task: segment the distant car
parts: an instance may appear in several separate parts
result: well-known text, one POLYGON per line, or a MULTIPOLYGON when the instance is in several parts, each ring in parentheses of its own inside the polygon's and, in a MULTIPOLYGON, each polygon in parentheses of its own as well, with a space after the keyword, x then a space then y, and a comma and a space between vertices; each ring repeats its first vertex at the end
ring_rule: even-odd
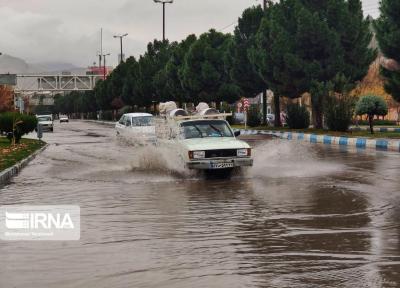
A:
POLYGON ((60 123, 67 122, 68 124, 69 120, 69 119, 67 115, 60 115, 59 118, 60 123))
POLYGON ((154 122, 153 115, 146 113, 127 113, 129 114, 124 114, 116 124, 115 126, 117 134, 126 140, 133 143, 150 142, 154 143, 156 140, 155 127, 154 122))
POLYGON ((53 119, 52 115, 36 115, 36 116, 38 120, 38 124, 40 124, 42 128, 43 131, 49 131, 54 132, 53 119))

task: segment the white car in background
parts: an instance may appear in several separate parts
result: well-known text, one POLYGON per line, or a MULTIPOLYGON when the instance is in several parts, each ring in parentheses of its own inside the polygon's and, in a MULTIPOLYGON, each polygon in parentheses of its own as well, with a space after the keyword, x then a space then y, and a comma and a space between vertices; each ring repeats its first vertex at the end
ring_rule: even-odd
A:
POLYGON ((60 123, 67 122, 68 124, 69 120, 69 119, 67 115, 60 115, 59 118, 60 123))
POLYGON ((155 128, 153 116, 152 114, 144 113, 127 113, 129 114, 124 114, 116 124, 115 127, 117 134, 126 140, 132 143, 137 143, 141 144, 146 143, 154 143, 156 140, 155 128))
POLYGON ((41 125, 42 129, 42 131, 49 131, 53 132, 54 128, 53 122, 53 118, 52 115, 36 115, 36 116, 38 120, 38 124, 41 125))

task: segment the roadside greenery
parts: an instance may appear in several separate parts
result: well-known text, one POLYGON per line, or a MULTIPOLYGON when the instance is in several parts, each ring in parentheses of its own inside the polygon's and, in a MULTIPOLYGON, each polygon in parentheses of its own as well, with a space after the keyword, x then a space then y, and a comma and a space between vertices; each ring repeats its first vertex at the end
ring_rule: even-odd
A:
POLYGON ((31 115, 21 114, 17 112, 5 112, 0 114, 0 132, 5 133, 9 141, 13 144, 18 144, 23 135, 33 132, 37 125, 37 118, 31 115))
POLYGON ((388 111, 387 103, 381 97, 374 95, 367 95, 360 98, 356 105, 355 111, 357 115, 367 115, 371 134, 374 134, 373 125, 373 123, 375 116, 383 116, 387 115, 388 111))
POLYGON ((11 145, 8 139, 0 136, 0 172, 12 166, 30 155, 45 145, 45 142, 31 139, 21 139, 20 143, 16 145, 11 145))
POLYGON ((287 112, 286 121, 288 126, 293 129, 304 129, 309 127, 310 125, 310 115, 306 108, 297 104, 292 104, 287 107, 287 112))

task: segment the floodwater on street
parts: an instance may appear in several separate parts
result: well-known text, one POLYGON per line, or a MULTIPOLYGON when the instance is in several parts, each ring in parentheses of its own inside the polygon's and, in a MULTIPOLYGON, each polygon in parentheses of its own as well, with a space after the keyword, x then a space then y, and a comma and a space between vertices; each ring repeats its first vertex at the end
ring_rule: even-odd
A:
POLYGON ((81 209, 81 241, 17 242, 0 241, 0 287, 180 287, 387 287, 400 287, 400 154, 386 152, 350 151, 286 140, 268 140, 255 142, 255 166, 227 180, 211 180, 184 170, 174 152, 161 148, 132 146, 116 138, 114 129, 108 126, 76 121, 65 124, 56 124, 54 133, 45 133, 44 138, 51 145, 6 186, 0 188, 0 205, 79 205, 81 209))

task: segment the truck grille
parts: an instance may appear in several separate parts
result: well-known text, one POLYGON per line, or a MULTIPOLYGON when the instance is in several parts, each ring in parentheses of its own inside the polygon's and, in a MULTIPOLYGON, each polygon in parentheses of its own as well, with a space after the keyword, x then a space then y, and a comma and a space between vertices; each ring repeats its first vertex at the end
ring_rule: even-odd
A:
POLYGON ((225 149, 221 150, 206 150, 205 153, 205 158, 211 158, 228 157, 236 157, 237 155, 237 150, 235 149, 225 149))

